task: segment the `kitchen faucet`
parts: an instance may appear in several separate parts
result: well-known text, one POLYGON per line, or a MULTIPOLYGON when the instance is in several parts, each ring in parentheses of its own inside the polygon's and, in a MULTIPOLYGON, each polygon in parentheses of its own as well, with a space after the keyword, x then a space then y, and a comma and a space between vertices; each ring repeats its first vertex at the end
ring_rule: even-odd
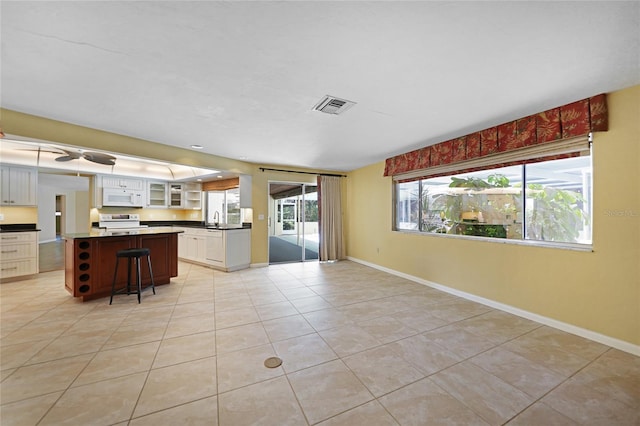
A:
POLYGON ((219 211, 215 211, 213 217, 214 225, 216 225, 216 227, 219 223, 219 215, 220 217, 219 211))

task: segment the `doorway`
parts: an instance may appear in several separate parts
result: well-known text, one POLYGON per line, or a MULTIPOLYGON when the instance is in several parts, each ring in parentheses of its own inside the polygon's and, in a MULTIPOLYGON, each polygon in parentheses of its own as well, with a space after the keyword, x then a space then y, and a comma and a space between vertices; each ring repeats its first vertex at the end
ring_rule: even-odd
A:
POLYGON ((66 233, 65 225, 66 225, 65 211, 66 203, 66 199, 65 195, 56 195, 55 201, 56 205, 55 212, 55 226, 56 240, 60 239, 62 234, 66 233))
POLYGON ((285 183, 275 182, 269 184, 269 264, 314 261, 319 260, 319 240, 317 186, 303 183, 285 183))

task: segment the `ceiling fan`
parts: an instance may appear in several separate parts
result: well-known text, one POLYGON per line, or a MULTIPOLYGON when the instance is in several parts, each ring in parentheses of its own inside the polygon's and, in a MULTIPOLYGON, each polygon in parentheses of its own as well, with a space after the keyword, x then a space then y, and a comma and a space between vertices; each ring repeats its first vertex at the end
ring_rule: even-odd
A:
POLYGON ((38 155, 42 152, 47 152, 56 154, 60 154, 60 156, 55 158, 55 161, 60 162, 65 162, 83 158, 86 160, 99 164, 108 165, 115 165, 116 157, 105 153, 85 151, 76 151, 64 149, 56 147, 50 147, 50 149, 45 149, 41 147, 37 147, 38 155))

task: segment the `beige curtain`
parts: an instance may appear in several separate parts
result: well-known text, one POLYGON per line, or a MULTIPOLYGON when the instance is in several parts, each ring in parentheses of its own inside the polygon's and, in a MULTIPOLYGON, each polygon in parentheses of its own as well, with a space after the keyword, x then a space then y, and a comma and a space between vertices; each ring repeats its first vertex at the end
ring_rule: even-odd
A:
POLYGON ((319 247, 320 253, 320 261, 328 261, 344 259, 344 242, 342 220, 341 193, 341 184, 340 177, 328 176, 318 176, 319 215, 320 241, 319 247))

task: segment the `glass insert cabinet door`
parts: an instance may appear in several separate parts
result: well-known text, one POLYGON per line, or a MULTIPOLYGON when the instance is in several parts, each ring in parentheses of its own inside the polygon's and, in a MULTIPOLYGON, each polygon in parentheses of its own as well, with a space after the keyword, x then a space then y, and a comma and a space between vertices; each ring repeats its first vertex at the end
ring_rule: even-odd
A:
POLYGON ((169 206, 175 208, 182 208, 182 184, 175 184, 171 183, 170 186, 169 202, 169 206))
POLYGON ((148 206, 153 207, 167 207, 167 184, 163 182, 149 182, 148 187, 148 206))

